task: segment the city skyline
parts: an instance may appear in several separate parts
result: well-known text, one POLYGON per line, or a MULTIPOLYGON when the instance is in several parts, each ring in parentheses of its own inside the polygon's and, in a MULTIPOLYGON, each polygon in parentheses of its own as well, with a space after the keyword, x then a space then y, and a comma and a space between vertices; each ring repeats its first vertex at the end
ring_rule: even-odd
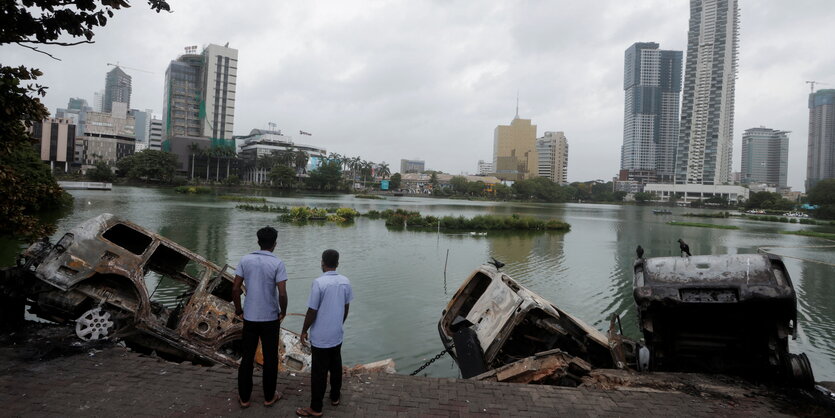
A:
MULTIPOLYGON (((162 113, 164 71, 170 60, 188 45, 229 44, 239 50, 242 62, 236 100, 235 135, 241 135, 275 121, 284 132, 306 131, 315 134, 309 141, 332 151, 395 164, 402 157, 433 155, 431 167, 453 173, 472 172, 475 160, 492 160, 492 128, 513 118, 516 92, 520 92, 520 112, 541 126, 558 128, 572 139, 569 181, 611 178, 619 165, 623 123, 622 76, 623 50, 634 42, 651 41, 671 50, 686 50, 688 3, 646 2, 631 3, 609 2, 598 5, 570 4, 415 5, 399 3, 363 8, 341 3, 322 5, 276 5, 265 2, 243 9, 222 3, 173 4, 174 13, 157 14, 135 6, 114 17, 113 22, 97 34, 95 45, 43 48, 64 60, 58 62, 11 44, 2 48, 7 60, 42 69, 46 74, 38 81, 50 87, 44 102, 53 113, 71 97, 81 97, 92 103, 110 62, 120 61, 133 80, 131 107, 162 113), (246 25, 253 7, 269 25, 246 25), (136 37, 132 27, 147 28, 148 36, 136 37)), ((823 1, 785 5, 778 1, 750 3, 742 1, 739 78, 737 82, 735 126, 777 126, 793 132, 795 139, 808 136, 808 79, 835 84, 835 57, 825 53, 835 30, 828 24, 835 13, 835 4, 823 1)), ((806 172, 806 146, 799 141, 790 142, 789 185, 802 191, 806 172)), ((734 133, 734 150, 741 147, 740 131, 734 133)), ((732 171, 740 170, 739 155, 735 153, 732 171)))

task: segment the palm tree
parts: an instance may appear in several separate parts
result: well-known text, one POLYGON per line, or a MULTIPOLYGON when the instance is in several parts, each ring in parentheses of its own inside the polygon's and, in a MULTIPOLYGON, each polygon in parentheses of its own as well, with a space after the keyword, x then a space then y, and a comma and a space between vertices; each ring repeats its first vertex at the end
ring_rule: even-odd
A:
POLYGON ((390 172, 389 166, 387 163, 383 162, 379 164, 378 168, 378 172, 382 179, 386 179, 391 173, 390 172))
POLYGON ((301 150, 297 150, 293 155, 294 159, 294 164, 296 169, 297 175, 301 174, 306 173, 306 167, 309 160, 309 157, 307 153, 301 150))
POLYGON ((186 148, 188 148, 190 152, 192 157, 191 168, 191 179, 195 178, 194 177, 194 175, 195 155, 199 153, 201 149, 200 145, 197 143, 193 142, 186 148))

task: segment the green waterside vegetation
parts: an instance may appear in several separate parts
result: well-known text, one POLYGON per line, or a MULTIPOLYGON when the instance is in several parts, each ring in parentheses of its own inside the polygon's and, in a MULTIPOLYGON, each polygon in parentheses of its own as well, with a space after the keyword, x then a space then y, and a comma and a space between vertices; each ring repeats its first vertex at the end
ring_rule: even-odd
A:
POLYGON ((737 226, 729 225, 723 225, 706 223, 686 222, 671 221, 666 223, 669 225, 680 226, 700 227, 704 228, 725 229, 732 230, 741 229, 737 226))
POLYGON ((742 215, 743 218, 757 221, 776 222, 791 223, 795 223, 813 225, 835 225, 835 221, 827 221, 817 220, 809 218, 800 218, 779 216, 767 215, 758 216, 756 215, 742 215))
POLYGON ((386 198, 377 195, 369 194, 358 194, 354 195, 355 198, 368 199, 372 199, 383 200, 386 198))
POLYGON ((433 230, 437 229, 450 230, 482 231, 517 230, 538 230, 561 231, 566 232, 570 230, 570 224, 555 219, 543 220, 525 216, 513 215, 509 216, 491 215, 480 215, 470 218, 449 216, 437 217, 429 215, 423 217, 418 211, 408 211, 401 209, 395 210, 377 211, 371 210, 365 215, 372 219, 384 219, 388 227, 403 227, 407 228, 433 230))
POLYGON ((279 220, 283 222, 304 223, 308 221, 317 220, 340 223, 347 223, 352 222, 356 217, 360 216, 359 212, 352 208, 339 208, 333 209, 302 207, 294 207, 284 214, 279 216, 279 220))
POLYGON ((194 185, 190 186, 178 186, 174 188, 175 192, 186 194, 208 194, 212 193, 213 189, 207 186, 197 186, 194 185))

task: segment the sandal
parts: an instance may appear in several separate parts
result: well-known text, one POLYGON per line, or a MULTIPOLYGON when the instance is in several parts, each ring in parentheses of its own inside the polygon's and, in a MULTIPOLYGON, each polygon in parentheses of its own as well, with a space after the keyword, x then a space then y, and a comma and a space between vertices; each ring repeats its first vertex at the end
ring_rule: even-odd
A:
POLYGON ((321 412, 316 412, 311 409, 312 408, 306 407, 308 408, 297 408, 295 412, 298 416, 309 417, 309 416, 316 417, 320 417, 324 414, 321 412))
POLYGON ((281 399, 281 394, 277 392, 276 392, 274 397, 273 399, 269 401, 265 400, 263 404, 264 404, 265 407, 270 407, 272 406, 281 399))
POLYGON ((334 406, 338 406, 340 403, 341 399, 336 399, 338 400, 331 400, 331 405, 334 406))
POLYGON ((241 409, 245 409, 247 408, 252 404, 248 401, 243 401, 238 395, 238 401, 241 409))

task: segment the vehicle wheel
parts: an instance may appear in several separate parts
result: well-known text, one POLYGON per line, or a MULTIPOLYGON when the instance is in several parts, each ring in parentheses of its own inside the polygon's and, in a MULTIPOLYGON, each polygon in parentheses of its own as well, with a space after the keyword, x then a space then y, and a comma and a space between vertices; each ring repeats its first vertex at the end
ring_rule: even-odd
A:
POLYGON ((111 319, 111 314, 100 307, 96 307, 87 311, 76 320, 76 335, 81 339, 87 341, 97 340, 105 338, 114 330, 115 323, 111 319))

